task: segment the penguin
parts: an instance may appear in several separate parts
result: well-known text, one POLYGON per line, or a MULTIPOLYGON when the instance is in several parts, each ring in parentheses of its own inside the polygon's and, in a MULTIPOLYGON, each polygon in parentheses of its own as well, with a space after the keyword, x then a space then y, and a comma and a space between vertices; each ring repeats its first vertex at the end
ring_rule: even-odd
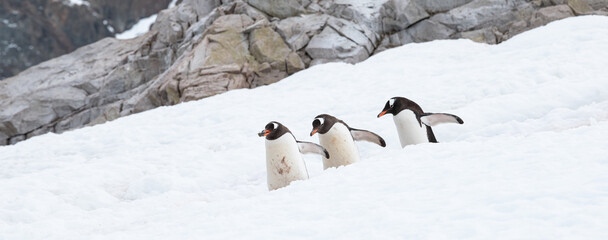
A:
POLYGON ((434 143, 438 143, 431 127, 443 123, 453 123, 464 124, 463 120, 459 117, 455 115, 446 113, 425 113, 419 105, 409 99, 402 97, 393 97, 387 101, 381 113, 377 115, 378 119, 388 113, 392 114, 394 122, 396 126, 402 148, 408 145, 431 142, 434 143))
POLYGON ((270 121, 258 135, 260 137, 265 137, 266 158, 267 172, 267 181, 269 190, 275 190, 289 185, 292 181, 308 179, 308 174, 305 163, 300 153, 312 153, 321 155, 328 159, 330 156, 326 149, 319 145, 311 142, 297 141, 289 129, 280 123, 275 121, 270 121))
POLYGON ((327 150, 332 158, 323 157, 323 165, 324 169, 348 165, 360 160, 359 153, 354 141, 366 141, 374 143, 384 147, 386 146, 384 139, 378 135, 370 131, 352 128, 348 126, 345 122, 333 116, 326 114, 323 114, 316 116, 312 123, 313 128, 309 136, 313 136, 315 133, 319 133, 319 144, 327 150))

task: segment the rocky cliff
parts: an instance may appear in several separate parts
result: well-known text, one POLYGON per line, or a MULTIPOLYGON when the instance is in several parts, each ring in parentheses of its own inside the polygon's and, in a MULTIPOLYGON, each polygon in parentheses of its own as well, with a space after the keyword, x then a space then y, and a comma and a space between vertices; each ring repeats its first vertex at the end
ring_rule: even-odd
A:
POLYGON ((337 61, 353 63, 359 62, 382 50, 404 44, 442 39, 466 38, 479 42, 496 44, 524 31, 559 19, 584 14, 607 14, 608 2, 597 0, 458 0, 454 1, 394 0, 286 0, 206 1, 186 0, 177 6, 161 12, 150 32, 138 38, 127 40, 105 39, 79 49, 74 52, 32 67, 16 76, 0 82, 0 144, 10 144, 47 132, 61 132, 82 126, 96 124, 157 107, 203 98, 238 88, 250 88, 275 82, 291 74, 316 64, 337 61))
POLYGON ((62 0, 2 0, 0 4, 0 80, 7 77, 12 76, 25 69, 46 60, 71 52, 77 48, 109 36, 114 36, 114 32, 121 32, 128 29, 141 18, 149 16, 167 7, 171 0, 82 0, 78 1, 62 0))

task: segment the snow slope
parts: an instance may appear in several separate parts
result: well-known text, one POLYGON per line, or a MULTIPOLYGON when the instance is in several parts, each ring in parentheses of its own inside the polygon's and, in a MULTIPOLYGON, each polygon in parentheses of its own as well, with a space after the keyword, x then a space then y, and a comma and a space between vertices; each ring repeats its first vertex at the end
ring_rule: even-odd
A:
POLYGON ((0 147, 0 239, 372 239, 608 239, 608 69, 608 17, 588 16, 567 19, 521 34, 502 44, 494 46, 463 40, 438 41, 408 45, 383 52, 357 65, 334 63, 312 67, 270 86, 233 91, 198 101, 161 108, 122 118, 109 123, 56 135, 48 134, 10 146, 0 147), (366 142, 358 143, 362 161, 345 167, 323 171, 320 158, 315 155, 304 156, 312 178, 269 193, 266 188, 264 140, 256 135, 268 121, 276 120, 286 125, 301 140, 318 142, 317 137, 308 137, 313 117, 321 113, 329 113, 342 119, 352 127, 372 130, 384 137, 388 145, 385 149, 366 142), (453 112, 464 119, 465 125, 442 125, 434 128, 439 144, 422 144, 401 149, 391 117, 375 118, 387 100, 394 96, 405 96, 419 103, 427 112, 453 112))

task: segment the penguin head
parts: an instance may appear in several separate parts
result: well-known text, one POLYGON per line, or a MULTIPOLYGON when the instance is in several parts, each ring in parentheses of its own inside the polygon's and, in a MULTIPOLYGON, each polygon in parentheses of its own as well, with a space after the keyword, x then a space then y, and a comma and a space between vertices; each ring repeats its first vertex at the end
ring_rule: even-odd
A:
POLYGON ((336 123, 341 123, 345 125, 346 125, 344 122, 337 118, 333 116, 326 114, 322 114, 317 116, 316 116, 312 123, 313 128, 312 129, 310 136, 312 136, 316 133, 323 134, 327 133, 333 126, 336 123))
POLYGON ((379 115, 378 113, 378 118, 383 116, 386 114, 391 114, 396 115, 400 113, 401 111, 405 110, 409 110, 411 111, 418 116, 422 114, 423 112, 420 106, 414 102, 406 98, 402 97, 393 97, 387 101, 383 109, 379 115))
POLYGON ((290 133, 290 130, 286 127, 280 123, 275 121, 270 121, 265 127, 262 131, 258 133, 259 138, 260 137, 264 137, 268 140, 272 140, 276 139, 280 137, 286 133, 290 133))

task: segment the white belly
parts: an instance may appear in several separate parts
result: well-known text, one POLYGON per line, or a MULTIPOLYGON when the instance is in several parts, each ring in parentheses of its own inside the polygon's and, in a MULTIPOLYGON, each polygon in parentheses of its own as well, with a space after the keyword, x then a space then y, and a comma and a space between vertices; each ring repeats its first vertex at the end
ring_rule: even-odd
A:
POLYGON ((323 163, 324 169, 332 167, 344 166, 356 162, 360 159, 358 150, 348 128, 342 124, 336 123, 326 134, 319 134, 319 139, 320 145, 324 147, 328 151, 330 158, 328 159, 323 156, 323 163))
POLYGON ((305 164, 293 135, 288 133, 275 140, 265 140, 266 150, 267 180, 269 190, 274 190, 289 185, 292 181, 308 179, 308 176, 305 164))
POLYGON ((412 111, 408 110, 403 110, 398 114, 392 117, 396 126, 402 148, 408 145, 423 143, 429 143, 428 139, 426 125, 419 123, 415 115, 412 111))

